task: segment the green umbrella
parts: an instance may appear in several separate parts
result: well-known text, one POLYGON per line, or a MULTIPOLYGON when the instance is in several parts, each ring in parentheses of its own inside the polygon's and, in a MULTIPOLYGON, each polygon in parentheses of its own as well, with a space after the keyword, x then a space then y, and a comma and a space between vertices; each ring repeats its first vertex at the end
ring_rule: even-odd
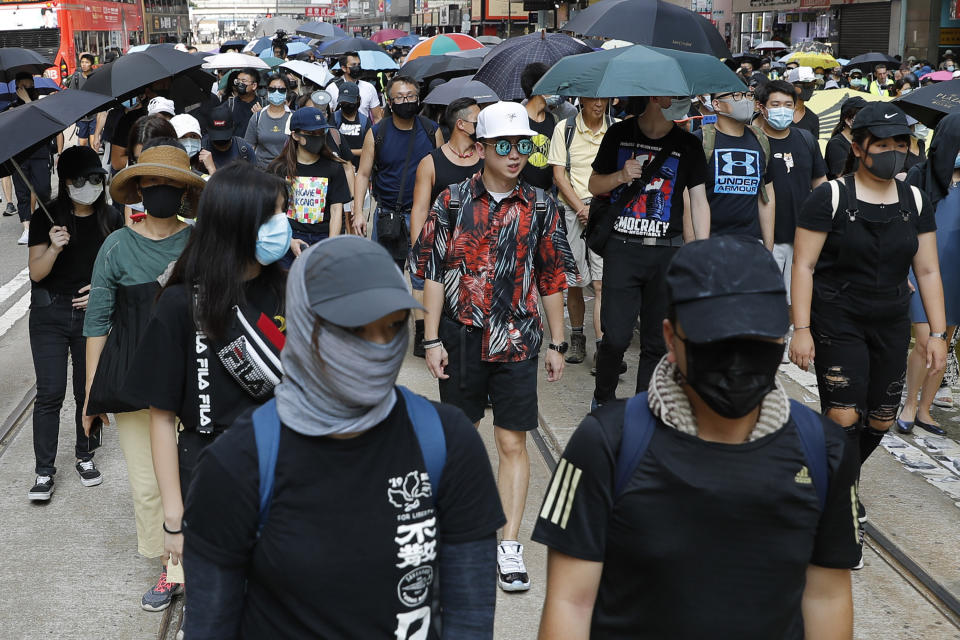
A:
POLYGON ((650 96, 687 96, 718 92, 742 90, 746 88, 742 80, 718 59, 710 55, 639 45, 564 57, 556 63, 534 87, 534 95, 557 94, 567 96, 594 97, 650 96))
POLYGON ((267 63, 271 68, 275 67, 281 64, 283 64, 284 60, 273 56, 266 56, 268 57, 261 58, 263 62, 267 63))

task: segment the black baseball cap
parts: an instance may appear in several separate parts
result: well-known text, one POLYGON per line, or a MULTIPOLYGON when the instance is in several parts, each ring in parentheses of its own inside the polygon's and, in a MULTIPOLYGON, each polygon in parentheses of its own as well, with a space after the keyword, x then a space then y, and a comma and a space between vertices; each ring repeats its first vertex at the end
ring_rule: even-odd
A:
POLYGON ((230 140, 233 136, 234 126, 234 120, 232 112, 227 105, 224 104, 213 109, 210 113, 207 134, 210 140, 216 142, 224 142, 230 140))
POLYGON ((348 82, 344 82, 339 86, 338 103, 359 104, 360 100, 360 94, 359 87, 356 83, 348 82))
POLYGON ((669 298, 675 309, 677 318, 688 340, 695 343, 708 343, 736 337, 781 338, 788 332, 789 320, 785 286, 779 269, 771 253, 756 239, 738 236, 718 236, 688 244, 679 249, 667 269, 666 276, 669 298))
POLYGON ((302 254, 299 260, 306 260, 304 278, 310 307, 320 317, 334 324, 346 327, 359 327, 399 310, 423 308, 413 297, 402 274, 390 254, 378 243, 356 236, 344 235, 321 241, 302 254))
POLYGON ((872 136, 879 139, 904 135, 905 136, 911 133, 905 113, 897 106, 888 102, 875 101, 867 104, 857 114, 852 125, 852 130, 867 129, 872 136))

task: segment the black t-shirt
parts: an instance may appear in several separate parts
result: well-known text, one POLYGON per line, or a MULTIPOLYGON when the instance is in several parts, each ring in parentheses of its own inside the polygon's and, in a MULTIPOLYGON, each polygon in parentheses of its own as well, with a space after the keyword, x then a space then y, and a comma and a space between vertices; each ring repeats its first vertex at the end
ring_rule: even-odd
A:
MULTIPOLYGON (((209 419, 214 429, 221 430, 231 425, 245 410, 260 404, 241 388, 224 367, 217 354, 229 339, 214 340, 208 336, 197 341, 197 331, 191 315, 191 296, 184 284, 177 284, 164 290, 155 306, 144 334, 150 338, 140 342, 128 379, 126 391, 148 405, 163 410, 175 412, 186 429, 195 430, 200 425, 202 404, 205 420, 209 419), (203 354, 196 352, 205 346, 203 354)), ((250 317, 251 313, 262 313, 272 320, 283 313, 282 301, 261 276, 246 283, 245 287, 247 318, 254 325, 258 317, 250 317)))
POLYGON ((287 213, 292 228, 296 231, 314 234, 329 234, 330 206, 334 204, 342 204, 352 201, 343 164, 322 157, 314 163, 309 165, 297 163, 297 175, 287 178, 290 188, 290 194, 287 213))
POLYGON ((715 638, 802 639, 801 600, 808 564, 831 568, 852 568, 859 560, 854 486, 859 466, 856 450, 848 447, 842 430, 823 418, 830 483, 825 510, 821 513, 816 491, 809 477, 803 446, 792 420, 777 432, 748 443, 733 445, 705 441, 658 423, 648 448, 619 498, 614 496, 615 469, 622 431, 624 403, 617 401, 586 417, 571 438, 548 490, 532 538, 566 555, 604 564, 591 625, 591 638, 715 638))
MULTIPOLYGON (((708 165, 706 189, 711 212, 711 236, 728 235, 745 235, 762 239, 759 217, 759 198, 761 182, 770 183, 771 177, 767 175, 766 160, 762 146, 752 131, 746 127, 741 137, 727 135, 717 129, 714 150, 708 165)), ((694 135, 702 141, 702 129, 694 135)))
POLYGON ((531 139, 534 146, 532 153, 527 157, 527 163, 521 172, 521 176, 534 187, 549 189, 553 186, 553 173, 552 166, 548 162, 550 145, 556 122, 550 114, 546 113, 543 122, 537 122, 528 117, 530 128, 537 133, 531 139))
POLYGON ((139 118, 147 115, 147 111, 145 107, 141 106, 140 108, 124 113, 120 118, 109 141, 114 146, 126 148, 129 141, 129 134, 134 125, 139 118))
POLYGON ((919 216, 914 212, 913 194, 907 185, 900 183, 901 203, 882 206, 857 200, 858 213, 854 222, 849 221, 846 187, 841 187, 837 214, 832 217, 830 184, 820 185, 814 190, 801 207, 797 223, 799 227, 828 234, 815 267, 815 281, 848 282, 860 289, 888 289, 904 284, 918 248, 917 234, 936 231, 936 222, 929 200, 921 189, 922 209, 919 216), (904 223, 901 208, 910 211, 909 220, 904 223))
POLYGON ((818 146, 812 138, 809 145, 800 130, 788 129, 788 135, 785 139, 770 138, 771 159, 768 170, 776 195, 776 205, 774 235, 774 242, 792 244, 794 240, 797 216, 800 207, 810 193, 812 180, 825 176, 826 167, 818 146))
MULTIPOLYGON (((346 148, 351 149, 362 149, 364 138, 371 125, 369 120, 363 117, 359 113, 355 114, 355 120, 348 119, 342 111, 338 111, 339 116, 335 115, 334 124, 338 116, 340 120, 338 130, 346 148)), ((354 165, 355 169, 359 167, 359 156, 351 152, 352 157, 351 161, 354 165)))
MULTIPOLYGON (((69 213, 58 216, 64 223, 70 235, 70 240, 57 257, 48 275, 41 281, 32 283, 32 286, 45 289, 52 293, 70 294, 76 295, 80 289, 90 284, 93 266, 99 250, 105 239, 101 233, 96 213, 82 218, 69 213)), ((51 226, 46 214, 39 207, 31 216, 28 242, 29 246, 46 246, 50 244, 49 234, 51 226)), ((111 232, 123 226, 123 218, 113 207, 106 207, 104 212, 108 217, 108 227, 111 232)), ((51 213, 59 213, 55 209, 51 208, 51 213)))
MULTIPOLYGON (((693 135, 675 126, 665 137, 656 140, 648 138, 640 129, 635 118, 611 124, 604 136, 592 165, 594 172, 604 175, 618 172, 628 159, 635 158, 643 164, 652 161, 668 138, 674 149, 642 193, 630 201, 623 209, 615 223, 613 231, 632 236, 662 238, 680 236, 683 229, 683 190, 704 184, 707 170, 701 142, 693 135)), ((608 195, 614 202, 628 185, 620 185, 608 195)))
POLYGON ((246 567, 249 579, 240 627, 240 638, 437 638, 433 631, 420 631, 430 622, 431 582, 439 563, 438 544, 471 542, 492 535, 505 521, 487 454, 476 430, 460 410, 448 405, 435 405, 443 424, 447 455, 434 509, 426 468, 401 395, 385 421, 351 440, 306 436, 284 427, 281 432, 271 510, 258 540, 256 534, 259 505, 258 459, 250 414, 243 416, 202 454, 187 501, 184 522, 187 550, 225 567, 246 567))
POLYGON ((791 126, 805 129, 812 133, 815 139, 819 139, 820 125, 820 121, 818 115, 806 107, 804 115, 799 122, 795 122, 791 126))
MULTIPOLYGON (((837 134, 830 139, 826 146, 826 155, 827 177, 832 180, 842 175, 851 147, 850 142, 841 134, 837 134)), ((853 166, 853 171, 857 171, 858 161, 853 166)))

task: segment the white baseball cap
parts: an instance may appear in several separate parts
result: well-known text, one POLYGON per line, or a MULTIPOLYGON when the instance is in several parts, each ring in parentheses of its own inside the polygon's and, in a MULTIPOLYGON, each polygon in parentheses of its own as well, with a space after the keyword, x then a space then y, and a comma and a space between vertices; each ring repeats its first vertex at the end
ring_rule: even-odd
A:
POLYGON ((790 83, 805 82, 814 82, 816 78, 812 68, 807 66, 801 66, 789 71, 785 80, 790 83))
POLYGON ((166 113, 172 116, 175 115, 175 110, 174 103, 172 100, 162 97, 154 97, 148 104, 147 115, 153 115, 161 113, 166 113))
POLYGON ((528 114, 524 106, 517 103, 501 101, 486 107, 479 114, 476 130, 478 139, 489 139, 502 137, 519 136, 531 137, 537 134, 529 126, 528 114))
POLYGON ((178 138, 182 138, 189 133, 193 133, 202 138, 200 126, 198 121, 194 116, 187 114, 179 114, 170 119, 170 123, 175 129, 178 138))

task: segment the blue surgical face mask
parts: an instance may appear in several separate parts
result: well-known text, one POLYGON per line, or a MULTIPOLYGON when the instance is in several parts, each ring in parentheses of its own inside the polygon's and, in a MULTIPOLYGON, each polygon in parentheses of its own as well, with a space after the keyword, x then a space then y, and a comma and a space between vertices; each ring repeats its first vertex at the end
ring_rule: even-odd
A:
POLYGON ((959 152, 957 156, 955 159, 954 169, 956 169, 960 168, 960 154, 959 152))
POLYGON ((767 109, 767 122, 775 129, 781 131, 786 129, 792 124, 795 111, 793 108, 783 107, 775 107, 767 109))
POLYGON ((188 156, 193 157, 197 155, 201 147, 201 142, 199 139, 187 138, 183 138, 179 140, 179 141, 184 148, 188 154, 188 156))
POLYGON ((277 106, 284 104, 286 100, 286 94, 275 91, 270 91, 267 95, 267 99, 270 104, 277 106))
POLYGON ((257 262, 265 266, 275 263, 285 255, 290 248, 292 237, 292 229, 285 214, 277 213, 260 226, 258 231, 255 254, 257 262))

